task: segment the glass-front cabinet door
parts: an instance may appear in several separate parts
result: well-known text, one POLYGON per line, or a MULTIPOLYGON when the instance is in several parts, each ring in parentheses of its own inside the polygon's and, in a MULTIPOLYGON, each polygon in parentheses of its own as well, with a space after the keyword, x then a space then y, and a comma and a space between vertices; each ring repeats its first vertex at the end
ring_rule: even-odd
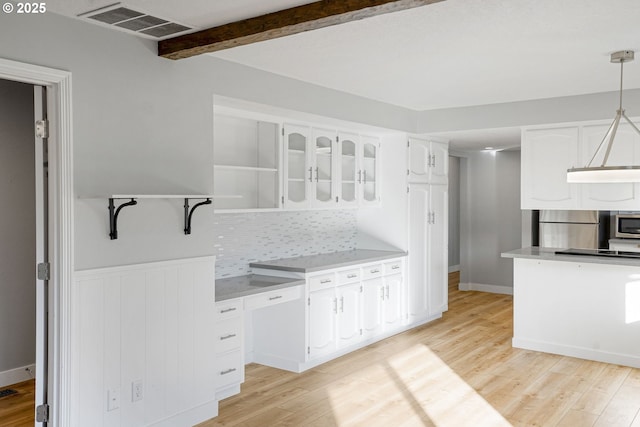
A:
POLYGON ((284 165, 285 169, 284 174, 285 179, 284 184, 284 208, 301 207, 307 206, 309 202, 309 190, 313 181, 313 169, 309 161, 308 143, 309 137, 309 128, 295 125, 284 125, 284 165))
POLYGON ((320 129, 313 129, 314 152, 312 161, 313 167, 312 193, 314 198, 314 206, 320 206, 335 205, 336 201, 334 193, 334 156, 336 136, 336 131, 320 129))
POLYGON ((361 151, 360 149, 361 159, 358 181, 361 185, 361 198, 362 204, 377 204, 379 201, 379 182, 378 178, 379 174, 380 144, 378 139, 370 136, 361 136, 361 151))
POLYGON ((359 143, 359 135, 353 134, 341 133, 338 138, 339 164, 340 171, 338 191, 339 202, 341 206, 355 206, 358 202, 357 180, 358 174, 357 152, 359 143))

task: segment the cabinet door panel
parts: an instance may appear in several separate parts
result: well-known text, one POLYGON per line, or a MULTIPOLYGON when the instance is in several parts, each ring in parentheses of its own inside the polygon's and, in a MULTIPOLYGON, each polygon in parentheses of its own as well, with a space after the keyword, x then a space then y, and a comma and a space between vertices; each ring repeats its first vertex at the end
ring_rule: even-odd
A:
POLYGON ((382 278, 378 278, 362 282, 363 292, 363 324, 362 326, 364 338, 373 336, 381 332, 383 327, 383 307, 385 295, 382 278))
POLYGON ((359 180, 361 187, 361 203, 364 205, 378 204, 380 200, 379 161, 380 163, 380 143, 378 139, 373 137, 361 136, 361 142, 360 169, 359 180))
MULTIPOLYGON (((615 184, 581 184, 582 196, 582 207, 589 209, 600 209, 604 210, 615 209, 637 209, 638 184, 628 183, 617 183, 615 184)), ((610 155, 607 162, 607 166, 620 166, 638 163, 639 158, 640 136, 627 124, 621 124, 618 129, 610 155)), ((581 146, 582 158, 581 166, 588 164, 610 126, 602 125, 600 126, 584 126, 581 146)), ((601 165, 606 148, 604 147, 594 161, 594 165, 601 165)))
POLYGON ((429 141, 410 138, 409 141, 408 157, 409 177, 410 182, 423 183, 427 183, 429 178, 430 160, 429 145, 429 141))
POLYGON ((446 311, 448 303, 448 196, 447 187, 443 185, 431 185, 430 204, 430 209, 432 213, 431 220, 429 227, 429 256, 428 279, 428 298, 429 314, 434 315, 446 311))
POLYGON ((409 240, 408 277, 409 283, 408 288, 409 314, 413 317, 419 317, 427 314, 427 265, 430 254, 428 248, 428 225, 429 203, 430 196, 429 185, 425 184, 410 184, 409 199, 409 240))
POLYGON ((578 207, 577 186, 567 183, 566 177, 567 169, 576 166, 581 166, 578 160, 578 127, 569 127, 567 128, 528 130, 523 134, 522 149, 522 198, 521 205, 523 209, 574 209, 578 207))
POLYGON ((448 184, 448 170, 449 166, 448 145, 444 143, 435 142, 431 142, 430 146, 431 164, 429 182, 433 184, 448 184))
POLYGON ((336 345, 335 328, 335 322, 337 307, 337 300, 335 296, 335 290, 332 288, 310 293, 309 318, 309 357, 315 357, 330 353, 335 350, 336 345))
POLYGON ((284 148, 284 178, 285 208, 306 207, 309 205, 309 189, 313 180, 313 170, 310 164, 309 157, 309 129, 305 127, 290 125, 285 125, 284 148))
POLYGON ((360 283, 342 286, 337 289, 338 301, 338 347, 340 347, 355 343, 361 339, 361 300, 360 283))
POLYGON ((338 192, 339 202, 341 206, 349 206, 356 205, 358 201, 358 184, 357 180, 359 164, 358 165, 357 156, 359 144, 359 136, 354 134, 348 134, 344 133, 339 135, 338 151, 339 165, 339 179, 338 192))
POLYGON ((313 136, 311 156, 312 156, 312 194, 314 206, 319 206, 336 205, 334 191, 335 168, 334 163, 335 155, 336 131, 321 129, 313 129, 313 136))
POLYGON ((392 329, 398 326, 402 323, 403 312, 402 307, 402 289, 403 285, 402 274, 393 274, 395 275, 388 276, 384 278, 385 296, 384 319, 384 323, 385 329, 392 329))

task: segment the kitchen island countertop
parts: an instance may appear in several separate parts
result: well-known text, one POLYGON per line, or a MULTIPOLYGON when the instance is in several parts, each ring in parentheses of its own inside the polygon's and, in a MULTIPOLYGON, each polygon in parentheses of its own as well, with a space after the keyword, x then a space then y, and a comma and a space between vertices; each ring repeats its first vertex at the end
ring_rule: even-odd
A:
POLYGON ((554 253, 567 248, 550 248, 529 247, 501 253, 502 258, 527 259, 534 259, 571 262, 580 263, 603 264, 640 267, 640 259, 628 258, 619 258, 608 256, 576 255, 558 254, 554 253))

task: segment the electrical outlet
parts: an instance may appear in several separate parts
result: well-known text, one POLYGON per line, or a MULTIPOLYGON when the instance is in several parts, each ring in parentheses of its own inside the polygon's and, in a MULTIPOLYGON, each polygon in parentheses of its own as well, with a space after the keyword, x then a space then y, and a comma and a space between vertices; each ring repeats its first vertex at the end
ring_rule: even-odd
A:
POLYGON ((108 402, 107 409, 108 411, 112 411, 119 408, 120 404, 120 393, 119 389, 111 389, 107 391, 108 402))
POLYGON ((143 384, 142 380, 139 380, 132 382, 132 402, 134 402, 139 401, 143 399, 143 384))

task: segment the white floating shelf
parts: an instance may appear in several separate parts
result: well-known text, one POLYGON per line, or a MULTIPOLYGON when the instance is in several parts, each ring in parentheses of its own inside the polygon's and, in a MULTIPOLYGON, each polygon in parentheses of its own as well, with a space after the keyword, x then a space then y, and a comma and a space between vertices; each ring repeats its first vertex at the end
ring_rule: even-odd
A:
POLYGON ((227 170, 242 170, 246 171, 269 172, 276 172, 279 170, 275 168, 256 167, 248 166, 221 165, 214 165, 215 170, 216 169, 227 170))

